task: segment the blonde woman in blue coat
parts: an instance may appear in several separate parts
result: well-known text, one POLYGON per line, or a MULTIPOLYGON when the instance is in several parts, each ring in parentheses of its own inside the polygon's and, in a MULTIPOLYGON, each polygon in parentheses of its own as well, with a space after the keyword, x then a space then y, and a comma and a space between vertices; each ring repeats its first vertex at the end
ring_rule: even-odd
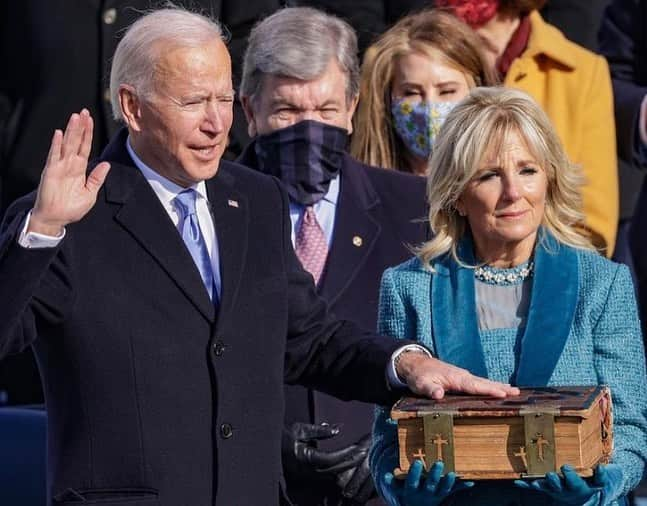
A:
POLYGON ((569 465, 534 481, 483 481, 466 484, 450 473, 442 477, 442 462, 434 463, 424 479, 422 461, 415 462, 406 481, 394 480, 391 473, 397 466, 396 428, 387 408, 378 408, 371 457, 372 471, 380 494, 392 505, 468 504, 473 505, 624 505, 626 496, 641 480, 647 458, 647 390, 644 354, 631 279, 627 267, 609 261, 597 253, 579 227, 583 221, 580 191, 582 177, 577 167, 570 164, 547 117, 533 100, 520 91, 498 88, 477 88, 451 112, 439 136, 430 164, 428 180, 429 219, 434 238, 420 247, 416 257, 383 273, 378 324, 379 332, 399 338, 416 339, 440 359, 467 369, 474 374, 520 386, 586 385, 606 384, 611 387, 615 412, 615 447, 610 465, 597 467, 593 478, 581 479, 569 465))

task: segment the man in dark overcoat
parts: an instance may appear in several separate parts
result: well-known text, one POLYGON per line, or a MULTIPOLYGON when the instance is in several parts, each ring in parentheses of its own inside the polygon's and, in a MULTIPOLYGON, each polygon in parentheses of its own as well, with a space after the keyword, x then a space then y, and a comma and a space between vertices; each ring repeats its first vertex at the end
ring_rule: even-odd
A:
MULTIPOLYGON (((53 129, 63 127, 71 112, 86 107, 95 121, 91 157, 97 157, 122 125, 113 118, 109 86, 110 63, 118 42, 130 25, 154 6, 164 4, 163 0, 22 0, 15 2, 0 2, 0 60, 2 64, 0 75, 0 217, 14 200, 34 190, 38 185, 53 129)), ((241 2, 222 0, 175 0, 175 5, 188 7, 211 16, 225 25, 231 34, 227 45, 233 61, 232 69, 234 84, 238 83, 244 49, 249 30, 257 21, 284 5, 284 0, 248 0, 241 2)), ((43 399, 39 376, 31 353, 27 350, 24 354, 11 356, 0 362, 0 391, 6 391, 9 404, 25 404, 42 403, 43 399)), ((230 159, 238 155, 248 140, 244 118, 239 102, 234 100, 235 120, 229 133, 229 144, 224 157, 230 159)))
POLYGON ((647 2, 643 0, 612 0, 606 10, 599 34, 600 52, 607 58, 612 77, 618 156, 620 165, 621 199, 621 220, 616 258, 632 266, 637 287, 643 334, 647 333, 647 243, 644 232, 647 226, 647 185, 644 180, 647 167, 647 2), (621 248, 628 251, 617 251, 621 248))

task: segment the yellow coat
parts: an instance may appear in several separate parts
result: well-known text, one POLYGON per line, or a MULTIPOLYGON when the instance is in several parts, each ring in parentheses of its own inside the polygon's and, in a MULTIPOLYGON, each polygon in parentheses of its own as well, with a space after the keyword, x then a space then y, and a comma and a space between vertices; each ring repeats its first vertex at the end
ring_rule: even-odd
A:
POLYGON ((605 59, 567 40, 559 30, 544 21, 537 11, 530 14, 531 31, 527 49, 512 63, 503 84, 524 91, 530 95, 541 105, 552 121, 571 161, 581 166, 587 181, 582 190, 586 225, 593 233, 593 242, 598 247, 604 248, 608 257, 612 254, 615 243, 619 211, 618 173, 616 155, 614 114, 611 81, 607 63, 605 59))

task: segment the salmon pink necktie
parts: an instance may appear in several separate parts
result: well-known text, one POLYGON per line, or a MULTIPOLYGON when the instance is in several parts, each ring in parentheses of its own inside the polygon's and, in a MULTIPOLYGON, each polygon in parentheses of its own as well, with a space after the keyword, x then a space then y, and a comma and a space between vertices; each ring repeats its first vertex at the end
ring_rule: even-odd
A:
POLYGON ((318 284, 323 272, 328 252, 328 245, 323 231, 316 218, 315 212, 313 206, 307 206, 301 221, 301 224, 295 239, 295 252, 303 267, 312 274, 316 285, 318 284))

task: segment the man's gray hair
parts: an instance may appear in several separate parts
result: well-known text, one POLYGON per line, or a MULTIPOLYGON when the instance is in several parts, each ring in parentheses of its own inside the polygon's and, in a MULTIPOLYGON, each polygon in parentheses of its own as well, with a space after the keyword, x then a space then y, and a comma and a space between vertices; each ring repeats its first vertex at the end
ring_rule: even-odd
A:
POLYGON ((140 18, 131 25, 118 45, 113 58, 110 77, 110 93, 113 115, 116 120, 123 120, 119 99, 119 88, 123 83, 132 86, 138 94, 149 96, 153 90, 156 66, 160 56, 170 47, 199 47, 215 38, 223 39, 223 31, 217 22, 203 15, 177 7, 155 10, 140 18))
POLYGON ((263 20, 252 29, 245 55, 240 89, 241 95, 253 98, 260 90, 262 78, 265 74, 299 79, 305 81, 315 79, 322 75, 332 59, 336 60, 347 77, 346 98, 349 103, 357 96, 359 89, 359 66, 356 34, 349 24, 338 18, 315 9, 306 7, 294 7, 282 9, 263 20))

